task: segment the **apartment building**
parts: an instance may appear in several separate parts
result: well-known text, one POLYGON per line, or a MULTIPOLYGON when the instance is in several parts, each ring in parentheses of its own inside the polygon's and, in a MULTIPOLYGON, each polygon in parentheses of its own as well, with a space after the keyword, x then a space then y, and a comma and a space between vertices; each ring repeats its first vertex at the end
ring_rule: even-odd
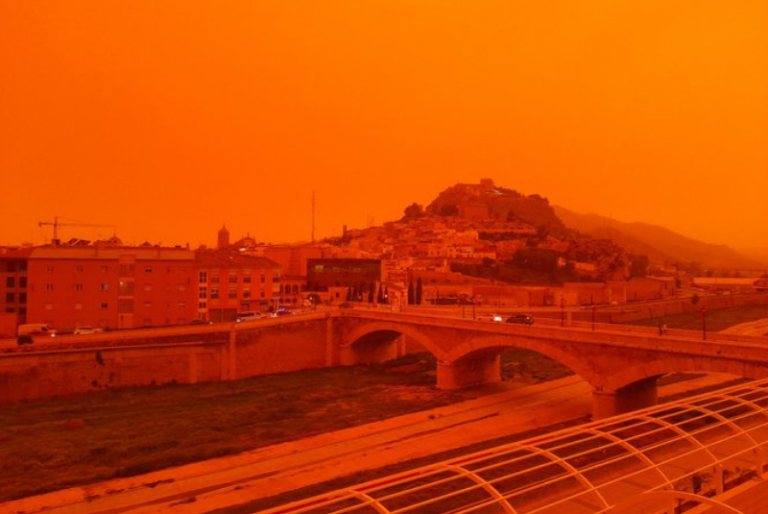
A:
POLYGON ((0 251, 1 310, 7 314, 16 314, 16 324, 31 323, 47 323, 61 332, 71 331, 78 326, 87 325, 110 329, 121 329, 148 326, 176 325, 190 322, 196 316, 196 274, 194 252, 184 248, 103 246, 99 245, 79 246, 57 245, 0 251))

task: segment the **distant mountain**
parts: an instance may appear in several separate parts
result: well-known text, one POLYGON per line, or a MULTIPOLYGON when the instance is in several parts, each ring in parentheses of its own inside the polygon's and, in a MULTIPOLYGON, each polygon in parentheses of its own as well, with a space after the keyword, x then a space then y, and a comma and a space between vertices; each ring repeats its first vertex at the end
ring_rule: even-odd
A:
POLYGON ((740 253, 745 255, 752 259, 760 261, 764 266, 768 266, 768 248, 750 248, 748 249, 739 249, 740 253))
POLYGON ((764 268, 765 264, 752 257, 746 256, 727 246, 706 243, 683 236, 665 228, 640 222, 630 223, 621 222, 610 218, 594 214, 579 214, 559 206, 553 206, 554 211, 567 227, 583 232, 595 238, 609 238, 633 254, 646 254, 652 261, 687 262, 699 262, 706 268, 757 269, 764 268))

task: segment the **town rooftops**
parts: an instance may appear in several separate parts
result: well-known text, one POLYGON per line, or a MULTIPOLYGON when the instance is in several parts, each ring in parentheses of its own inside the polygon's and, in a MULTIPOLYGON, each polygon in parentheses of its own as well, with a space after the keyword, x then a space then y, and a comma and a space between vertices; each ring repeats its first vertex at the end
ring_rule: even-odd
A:
POLYGON ((199 250, 196 252, 196 265, 201 268, 219 268, 217 269, 230 268, 261 269, 280 269, 279 264, 267 258, 247 255, 231 250, 199 250))

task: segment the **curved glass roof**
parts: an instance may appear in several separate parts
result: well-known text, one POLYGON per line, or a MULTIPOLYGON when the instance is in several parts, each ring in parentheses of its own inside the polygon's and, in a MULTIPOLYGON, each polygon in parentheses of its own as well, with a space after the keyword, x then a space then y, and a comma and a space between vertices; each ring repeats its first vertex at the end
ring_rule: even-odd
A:
POLYGON ((267 511, 272 513, 485 514, 560 514, 648 512, 639 505, 669 502, 718 505, 723 512, 741 512, 718 501, 718 494, 765 471, 768 460, 768 380, 761 380, 627 414, 590 423, 411 470, 267 511))

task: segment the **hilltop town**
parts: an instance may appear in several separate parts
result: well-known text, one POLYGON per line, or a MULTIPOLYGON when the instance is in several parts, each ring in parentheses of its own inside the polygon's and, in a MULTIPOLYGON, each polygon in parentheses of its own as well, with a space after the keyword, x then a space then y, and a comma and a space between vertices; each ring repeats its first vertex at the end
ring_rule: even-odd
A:
POLYGON ((504 308, 595 306, 661 299, 683 294, 750 292, 766 290, 765 277, 698 278, 696 290, 690 288, 693 278, 686 263, 656 262, 641 254, 632 254, 611 239, 595 238, 565 226, 547 199, 535 194, 528 196, 485 179, 478 184, 457 184, 444 190, 427 207, 414 203, 405 207, 402 219, 363 229, 344 229, 341 236, 307 244, 268 245, 249 235, 233 241, 226 226, 221 227, 215 248, 162 247, 147 242, 139 246, 125 246, 118 237, 93 242, 76 239, 39 246, 5 247, 0 250, 0 333, 13 336, 17 325, 42 322, 65 332, 84 325, 107 329, 116 329, 236 320, 240 312, 272 313, 323 306, 354 306, 356 302, 398 310, 407 305, 468 305, 504 308))

